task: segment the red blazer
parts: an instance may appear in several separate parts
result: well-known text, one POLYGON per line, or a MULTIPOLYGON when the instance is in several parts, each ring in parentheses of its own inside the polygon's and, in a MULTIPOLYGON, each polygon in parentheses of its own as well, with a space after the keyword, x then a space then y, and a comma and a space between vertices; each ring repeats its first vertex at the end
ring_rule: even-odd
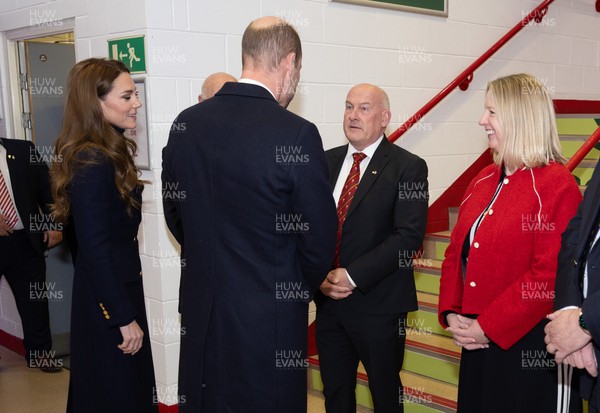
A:
POLYGON ((439 321, 446 328, 445 312, 478 315, 478 322, 489 339, 504 349, 508 349, 525 335, 551 311, 553 306, 557 259, 561 243, 561 236, 582 198, 580 191, 572 175, 563 165, 554 163, 548 166, 519 170, 507 178, 495 202, 486 214, 478 229, 471 246, 465 281, 462 274, 461 255, 463 243, 473 224, 491 200, 499 182, 501 170, 497 165, 491 165, 483 169, 467 188, 442 266, 439 303, 439 321))

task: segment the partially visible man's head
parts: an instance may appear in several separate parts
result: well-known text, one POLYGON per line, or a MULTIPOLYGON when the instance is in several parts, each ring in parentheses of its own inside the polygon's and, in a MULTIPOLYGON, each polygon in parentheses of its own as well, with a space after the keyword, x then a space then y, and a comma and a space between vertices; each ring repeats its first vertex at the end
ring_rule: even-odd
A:
POLYGON ((273 16, 266 16, 251 22, 244 32, 242 40, 242 64, 244 73, 252 73, 259 77, 267 76, 275 80, 272 91, 281 106, 287 107, 293 98, 299 81, 302 62, 302 49, 299 36, 295 29, 288 23, 281 19, 273 16))
POLYGON ((368 84, 359 84, 350 89, 346 99, 343 126, 345 135, 354 148, 360 151, 375 142, 384 132, 391 118, 389 99, 386 93, 380 88, 374 85, 368 84))
POLYGON ((227 73, 222 72, 218 72, 210 75, 206 78, 201 88, 201 93, 198 97, 198 103, 202 102, 211 98, 220 90, 225 83, 230 82, 237 82, 237 79, 231 75, 227 73))

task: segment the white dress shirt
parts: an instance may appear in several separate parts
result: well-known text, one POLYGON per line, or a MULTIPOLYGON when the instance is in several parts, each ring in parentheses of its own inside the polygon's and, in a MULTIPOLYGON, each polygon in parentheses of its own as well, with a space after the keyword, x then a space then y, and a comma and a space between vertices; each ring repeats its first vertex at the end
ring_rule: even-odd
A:
MULTIPOLYGON (((354 148, 351 143, 348 146, 348 150, 343 162, 333 193, 334 198, 337 205, 350 170, 354 161, 353 154, 358 152, 362 152, 366 157, 360 162, 360 172, 359 183, 368 167, 368 165, 374 154, 374 153, 384 137, 382 135, 373 143, 360 151, 354 148)), ((351 284, 355 287, 357 286, 349 274, 346 269, 346 273, 351 284)))
POLYGON ((333 193, 334 198, 337 205, 347 178, 352 166, 354 160, 352 155, 358 152, 362 152, 366 156, 360 164, 360 180, 364 174, 373 155, 383 138, 383 134, 377 141, 360 151, 356 150, 350 143, 348 146, 348 150, 341 168, 333 193))

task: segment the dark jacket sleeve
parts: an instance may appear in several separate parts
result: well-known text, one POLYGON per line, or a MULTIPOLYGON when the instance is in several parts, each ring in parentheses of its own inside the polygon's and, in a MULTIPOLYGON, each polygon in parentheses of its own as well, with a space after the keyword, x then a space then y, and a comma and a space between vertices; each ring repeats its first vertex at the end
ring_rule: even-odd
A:
POLYGON ((122 283, 117 277, 117 272, 113 263, 112 248, 113 238, 111 220, 111 214, 114 206, 112 202, 115 196, 119 196, 115 186, 113 167, 106 159, 97 164, 80 166, 70 186, 71 210, 78 242, 78 255, 77 266, 83 267, 79 273, 86 276, 93 289, 99 308, 103 307, 107 312, 110 318, 106 320, 109 327, 125 326, 133 321, 137 315, 133 305, 128 298, 122 283))
MULTIPOLYGON (((168 227, 170 231, 181 246, 183 247, 184 242, 183 237, 183 228, 180 213, 178 209, 178 202, 174 202, 181 197, 177 192, 178 185, 171 177, 164 161, 163 162, 163 168, 161 173, 162 187, 162 200, 165 219, 168 227)), ((165 159, 165 147, 163 151, 163 161, 165 159)))
MULTIPOLYGON (((592 205, 600 188, 600 167, 596 167, 592 177, 588 184, 583 200, 579 207, 575 216, 571 221, 563 234, 556 281, 556 292, 554 308, 558 309, 573 305, 582 306, 587 327, 595 341, 600 340, 600 317, 596 315, 600 314, 600 291, 588 291, 588 296, 583 301, 583 293, 579 284, 580 275, 583 271, 582 265, 587 265, 577 255, 577 251, 581 249, 581 243, 587 242, 590 234, 581 234, 581 225, 584 215, 597 213, 598 205, 592 205)), ((586 216, 586 220, 595 218, 586 216)), ((597 276, 591 273, 587 276, 597 276)))
POLYGON ((292 198, 293 212, 302 215, 302 220, 310 225, 309 231, 300 234, 297 248, 299 260, 306 281, 311 292, 316 292, 325 278, 332 265, 335 249, 338 222, 335 204, 328 179, 329 174, 320 136, 316 126, 312 124, 308 124, 300 131, 298 144, 309 159, 309 165, 294 165, 291 171, 294 188, 292 198))
MULTIPOLYGON (((394 228, 392 234, 371 250, 348 264, 346 269, 357 286, 363 293, 367 293, 374 288, 386 277, 398 270, 399 252, 415 253, 421 249, 425 233, 427 221, 428 204, 427 199, 417 196, 402 196, 398 194, 394 208, 394 228)), ((424 160, 415 156, 412 162, 404 171, 398 182, 398 192, 403 188, 416 188, 420 191, 428 191, 428 183, 427 179, 428 169, 424 160)))
POLYGON ((579 204, 576 215, 572 218, 562 236, 561 247, 558 258, 558 267, 556 281, 554 308, 558 309, 573 305, 580 306, 582 301, 582 293, 579 283, 579 277, 582 271, 581 265, 585 265, 577 255, 581 247, 580 243, 587 242, 587 238, 590 234, 581 234, 580 230, 583 216, 597 211, 598 206, 592 204, 595 197, 600 188, 600 167, 596 167, 585 192, 583 197, 583 201, 579 204))
POLYGON ((558 266, 555 291, 554 309, 557 310, 569 306, 581 306, 582 294, 579 285, 579 275, 580 267, 577 263, 576 254, 583 203, 580 204, 576 214, 571 220, 562 236, 561 243, 561 248, 558 257, 558 266))

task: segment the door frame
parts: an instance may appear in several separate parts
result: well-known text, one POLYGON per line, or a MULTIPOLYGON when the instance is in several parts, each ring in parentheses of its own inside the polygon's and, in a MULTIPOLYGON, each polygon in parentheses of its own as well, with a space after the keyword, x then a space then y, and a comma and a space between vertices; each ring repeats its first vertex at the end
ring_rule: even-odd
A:
MULTIPOLYGON (((0 121, 5 117, 6 127, 6 136, 17 139, 26 140, 26 135, 21 127, 21 115, 23 109, 19 79, 19 71, 18 42, 25 40, 48 36, 49 35, 75 32, 75 18, 60 20, 61 25, 35 26, 29 26, 11 30, 0 33, 0 56, 6 56, 0 63, 0 77, 2 80, 2 99, 0 102, 0 121)), ((75 59, 77 62, 77 49, 75 46, 75 59)))

